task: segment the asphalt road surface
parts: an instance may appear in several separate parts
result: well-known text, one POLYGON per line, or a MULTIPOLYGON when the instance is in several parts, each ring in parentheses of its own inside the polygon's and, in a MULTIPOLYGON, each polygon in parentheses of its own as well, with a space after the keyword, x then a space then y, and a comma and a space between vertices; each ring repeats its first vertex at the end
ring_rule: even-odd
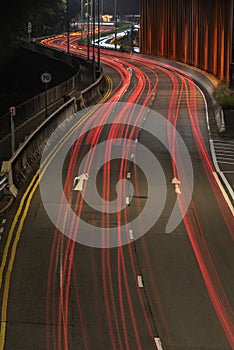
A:
MULTIPOLYGON (((108 349, 229 350, 234 348, 233 317, 234 288, 233 269, 233 235, 234 231, 233 214, 224 197, 210 157, 205 103, 202 95, 193 82, 180 72, 172 70, 153 59, 139 56, 102 51, 102 61, 107 80, 108 89, 98 108, 92 108, 77 115, 66 126, 66 139, 59 133, 47 150, 47 157, 41 168, 41 186, 44 197, 40 193, 36 176, 28 186, 21 202, 16 203, 7 217, 6 229, 0 244, 2 253, 1 270, 1 349, 108 349), (59 192, 57 177, 61 173, 64 197, 59 192), (57 228, 52 222, 44 206, 55 214, 57 228), (172 230, 167 229, 173 213, 172 230), (183 220, 178 219, 178 213, 185 213, 183 220), (158 112, 161 116, 150 112, 148 108, 158 112), (180 134, 184 142, 183 146, 176 131, 180 134), (117 106, 118 101, 126 103, 117 106)), ((65 41, 50 40, 47 45, 63 47, 65 41)), ((74 52, 81 54, 86 52, 72 43, 74 52)))

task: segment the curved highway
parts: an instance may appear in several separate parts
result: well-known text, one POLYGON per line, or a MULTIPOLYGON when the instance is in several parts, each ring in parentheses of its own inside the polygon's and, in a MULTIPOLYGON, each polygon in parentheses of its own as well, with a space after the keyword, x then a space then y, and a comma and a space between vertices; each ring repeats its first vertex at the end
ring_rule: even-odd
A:
MULTIPOLYGON (((40 170, 40 190, 38 174, 32 179, 19 203, 15 204, 8 222, 8 236, 1 241, 2 258, 0 274, 1 278, 1 349, 120 349, 227 350, 234 349, 233 314, 234 293, 233 264, 233 240, 234 232, 233 209, 226 199, 224 191, 215 171, 209 150, 209 134, 207 126, 207 107, 202 93, 191 79, 178 69, 174 69, 152 58, 101 50, 101 61, 107 81, 107 90, 99 104, 79 112, 60 128, 45 152, 40 170), (58 180, 61 172, 63 195, 59 191, 58 180)), ((66 38, 61 36, 45 40, 43 44, 66 50, 66 38)), ((71 52, 78 55, 86 55, 85 47, 77 46, 77 37, 73 36, 71 40, 71 52)))

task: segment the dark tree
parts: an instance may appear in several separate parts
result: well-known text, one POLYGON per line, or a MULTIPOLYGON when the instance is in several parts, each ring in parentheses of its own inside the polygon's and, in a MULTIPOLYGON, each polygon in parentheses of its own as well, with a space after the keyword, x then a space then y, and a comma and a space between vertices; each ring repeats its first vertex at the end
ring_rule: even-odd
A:
POLYGON ((0 17, 0 30, 1 34, 0 39, 0 62, 7 58, 14 50, 18 45, 19 39, 23 37, 25 38, 27 34, 27 24, 30 20, 32 24, 32 35, 36 36, 57 33, 64 30, 66 2, 63 0, 21 0, 13 3, 8 1, 4 5, 4 9, 1 10, 0 17))

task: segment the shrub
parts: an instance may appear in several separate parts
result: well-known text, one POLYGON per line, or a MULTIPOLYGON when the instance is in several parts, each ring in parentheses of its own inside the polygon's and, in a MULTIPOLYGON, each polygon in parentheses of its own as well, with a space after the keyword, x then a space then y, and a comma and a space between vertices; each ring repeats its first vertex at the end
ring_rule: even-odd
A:
POLYGON ((224 82, 220 82, 215 89, 213 93, 213 96, 221 107, 224 109, 234 109, 234 91, 230 90, 227 83, 224 82))

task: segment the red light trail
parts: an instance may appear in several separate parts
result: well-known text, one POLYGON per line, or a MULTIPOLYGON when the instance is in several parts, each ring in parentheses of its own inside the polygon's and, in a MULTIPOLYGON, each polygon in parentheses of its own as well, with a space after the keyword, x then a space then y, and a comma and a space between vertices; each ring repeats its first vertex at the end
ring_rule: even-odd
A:
MULTIPOLYGON (((127 95, 127 102, 139 104, 148 108, 152 101, 152 96, 157 95, 158 77, 158 72, 164 74, 171 83, 172 88, 167 110, 167 118, 176 128, 179 116, 179 110, 182 103, 182 96, 185 95, 189 119, 193 135, 204 170, 230 235, 233 239, 234 228, 232 215, 213 176, 214 168, 203 138, 199 125, 196 96, 197 92, 195 84, 185 73, 153 59, 110 51, 101 50, 102 63, 110 67, 118 73, 120 81, 113 90, 109 98, 109 102, 117 102, 127 95), (135 86, 133 91, 131 85, 132 76, 134 76, 135 86)), ((57 324, 57 328, 53 325, 51 337, 51 329, 47 329, 48 349, 69 349, 69 292, 72 279, 75 286, 78 312, 82 329, 82 336, 86 349, 89 349, 86 333, 79 293, 79 283, 74 262, 74 255, 76 243, 70 239, 66 240, 56 231, 54 235, 54 241, 51 253, 48 281, 47 300, 47 324, 57 324), (56 295, 55 285, 60 263, 60 254, 63 255, 61 270, 61 281, 59 299, 59 305, 55 305, 56 295)), ((130 263, 133 276, 137 276, 138 267, 133 245, 127 245, 128 255, 126 259, 126 248, 118 247, 116 264, 118 287, 118 301, 113 290, 111 263, 111 252, 108 248, 102 250, 101 266, 102 272, 102 285, 105 302, 105 311, 108 322, 108 331, 113 349, 130 349, 128 327, 130 321, 135 340, 135 348, 142 349, 144 345, 139 337, 138 325, 131 298, 126 266, 128 259, 130 263), (128 311, 124 307, 124 295, 128 302, 128 311), (123 330, 124 338, 122 340, 120 326, 123 330), (121 327, 118 318, 118 311, 120 313, 121 327)), ((205 284, 214 308, 231 347, 234 347, 233 322, 233 313, 218 273, 199 221, 199 215, 192 199, 191 208, 194 218, 189 211, 184 218, 184 225, 205 284)), ((102 114, 100 109, 92 113, 81 128, 84 133, 90 125, 94 125, 92 131, 78 140, 72 150, 64 190, 67 197, 71 201, 72 184, 77 167, 77 159, 82 157, 85 152, 84 144, 92 149, 97 145, 103 132, 107 133, 106 138, 114 143, 116 138, 124 138, 127 149, 132 140, 138 139, 139 128, 120 127, 117 123, 110 126, 109 130, 105 131, 103 127, 95 127, 95 121, 99 120, 104 124, 108 117, 106 110, 102 114)), ((157 289, 157 283, 153 280, 144 237, 143 244, 146 264, 151 278, 151 283, 155 298, 161 313, 164 329, 168 328, 167 322, 163 315, 163 311, 157 289)), ((108 203, 110 199, 111 173, 111 164, 107 161, 103 168, 102 196, 108 203)), ((142 320, 146 325, 154 347, 153 339, 155 335, 154 327, 141 293, 138 287, 138 296, 142 311, 142 320)), ((177 168, 173 155, 178 153, 176 135, 168 133, 168 137, 172 158, 172 175, 177 176, 177 168)), ((66 38, 62 36, 44 40, 43 44, 60 49, 66 49, 66 38)), ((71 53, 81 55, 86 55, 86 49, 75 44, 78 38, 74 36, 71 40, 71 53)), ((79 192, 73 209, 80 218, 84 204, 83 198, 79 192)), ((128 163, 123 156, 120 162, 118 180, 122 180, 127 172, 128 163)), ((128 215, 126 207, 123 213, 117 210, 117 227, 128 221, 128 215)), ((124 125, 127 118, 132 118, 130 111, 126 109, 119 114, 117 121, 124 125)), ((110 227, 110 215, 105 215, 107 209, 103 207, 101 223, 102 227, 110 227)), ((182 211, 186 194, 186 176, 181 180, 184 185, 183 193, 179 200, 180 207, 182 211)), ((100 286, 95 278, 95 265, 93 252, 92 261, 94 288, 97 294, 100 286)), ((89 173, 94 153, 90 152, 86 165, 85 171, 89 173)), ((103 152, 104 159, 108 160, 111 152, 111 144, 103 152)), ((118 197, 126 197, 127 191, 124 185, 118 197)), ((72 223, 77 227, 71 227, 71 232, 79 233, 79 224, 72 223)), ((139 200, 137 200, 138 213, 141 209, 139 200)), ((135 180, 137 177, 137 170, 134 166, 135 180)), ((138 194, 138 184, 136 180, 136 194, 138 194)), ((197 53, 195 48, 195 60, 197 60, 197 53)), ((58 220, 66 220, 61 218, 58 213, 58 220)), ((140 113, 138 117, 141 121, 142 117, 140 113)), ((96 302, 97 311, 100 307, 96 302)))

